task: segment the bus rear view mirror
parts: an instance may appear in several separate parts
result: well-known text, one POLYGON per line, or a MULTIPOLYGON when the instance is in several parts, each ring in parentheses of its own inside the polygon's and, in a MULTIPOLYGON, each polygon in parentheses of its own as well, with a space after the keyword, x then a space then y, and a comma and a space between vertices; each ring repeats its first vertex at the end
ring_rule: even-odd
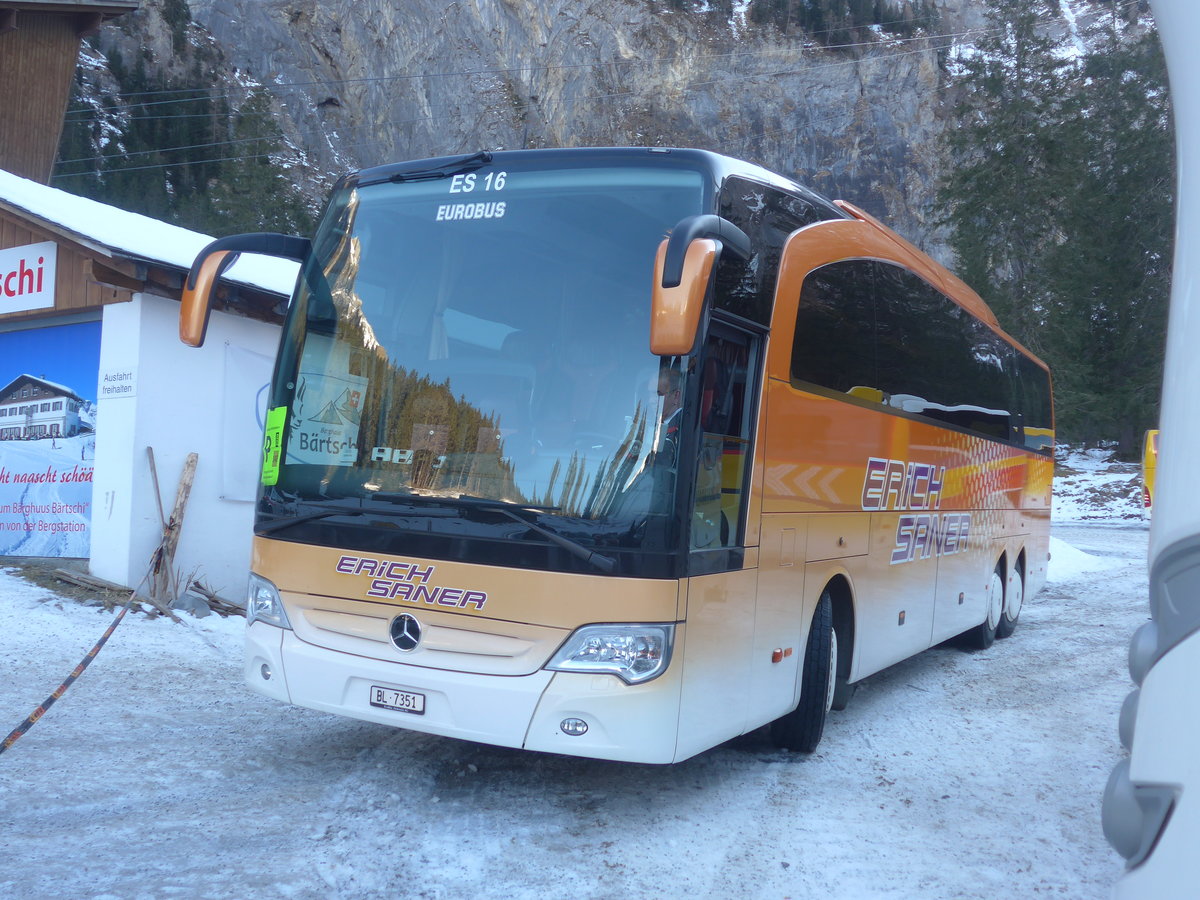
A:
POLYGON ((188 346, 199 347, 203 345, 207 329, 211 307, 211 302, 220 274, 237 259, 238 254, 230 251, 218 251, 210 254, 201 253, 193 265, 184 284, 181 300, 179 331, 180 340, 188 346))
POLYGON ((221 274, 234 263, 243 251, 301 261, 308 255, 311 243, 308 239, 273 233, 251 233, 223 238, 213 241, 198 254, 185 281, 181 299, 179 334, 181 342, 191 347, 200 347, 204 343, 214 295, 221 274))
POLYGON ((732 252, 742 260, 750 259, 750 241, 743 231, 732 223, 716 215, 686 217, 676 225, 669 238, 660 244, 656 258, 652 300, 650 343, 651 352, 661 356, 686 355, 694 350, 705 299, 715 263, 724 250, 732 252))
POLYGON ((663 287, 661 276, 670 241, 664 240, 660 245, 656 260, 650 335, 651 352, 661 356, 685 355, 691 352, 695 344, 703 305, 717 253, 716 241, 700 239, 692 242, 685 258, 680 283, 673 287, 663 287))

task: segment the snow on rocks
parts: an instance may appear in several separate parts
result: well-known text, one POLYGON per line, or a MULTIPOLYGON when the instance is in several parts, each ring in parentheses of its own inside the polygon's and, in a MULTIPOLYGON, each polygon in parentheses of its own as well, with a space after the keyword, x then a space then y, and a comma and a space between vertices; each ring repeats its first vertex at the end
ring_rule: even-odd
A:
POLYGON ((1113 448, 1076 449, 1061 444, 1056 453, 1056 474, 1054 485, 1052 516, 1054 522, 1087 521, 1102 523, 1125 522, 1149 522, 1141 499, 1141 472, 1139 464, 1113 461, 1113 448))

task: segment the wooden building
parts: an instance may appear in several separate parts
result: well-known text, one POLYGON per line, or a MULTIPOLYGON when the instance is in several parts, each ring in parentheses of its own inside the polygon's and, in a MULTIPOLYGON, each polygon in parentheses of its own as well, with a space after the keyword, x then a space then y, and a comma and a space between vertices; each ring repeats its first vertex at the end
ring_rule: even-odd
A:
POLYGON ((159 503, 169 506, 180 471, 191 452, 200 457, 176 560, 180 573, 196 572, 210 588, 234 599, 242 594, 249 564, 255 490, 261 473, 262 405, 279 336, 281 316, 296 278, 296 263, 247 255, 227 272, 211 321, 207 346, 192 350, 178 341, 179 296, 188 266, 212 238, 0 172, 0 557, 87 557, 92 575, 132 587, 138 583, 162 536, 159 503))
POLYGON ((86 314, 96 320, 104 304, 129 301, 135 288, 140 287, 136 265, 114 253, 111 249, 47 220, 30 216, 0 199, 0 324, 86 314), (30 271, 41 275, 42 291, 24 291, 31 280, 37 288, 39 280, 22 277, 30 271))
POLYGON ((136 9, 139 0, 0 0, 0 131, 0 169, 43 183, 48 181, 57 152, 82 38, 96 31, 105 20, 136 9))
MULTIPOLYGON (((209 240, 206 236, 58 191, 37 190, 36 212, 23 205, 20 198, 5 189, 12 182, 0 171, 0 332, 84 320, 99 320, 103 306, 130 301, 141 292, 178 300, 191 259, 209 240), (155 240, 137 233, 139 227, 159 229, 150 233, 170 251, 156 250, 155 240), (56 217, 54 211, 60 204, 70 215, 56 217)), ((215 307, 241 316, 275 324, 281 321, 278 290, 257 288, 252 284, 223 283, 215 307)))

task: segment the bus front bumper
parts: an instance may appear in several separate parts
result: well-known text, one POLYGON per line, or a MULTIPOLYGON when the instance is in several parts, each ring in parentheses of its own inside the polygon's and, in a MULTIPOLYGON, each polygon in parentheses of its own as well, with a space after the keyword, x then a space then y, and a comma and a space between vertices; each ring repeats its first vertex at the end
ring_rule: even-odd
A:
POLYGON ((644 763, 675 762, 680 698, 679 659, 654 681, 632 686, 611 675, 539 671, 525 676, 498 676, 442 670, 377 660, 322 648, 300 640, 294 632, 256 621, 246 629, 244 676, 249 687, 262 694, 294 705, 406 729, 500 746, 595 758, 644 763), (422 696, 425 710, 421 715, 371 705, 372 688, 378 687, 422 696), (568 720, 583 721, 587 727, 583 734, 568 734, 560 727, 568 720))

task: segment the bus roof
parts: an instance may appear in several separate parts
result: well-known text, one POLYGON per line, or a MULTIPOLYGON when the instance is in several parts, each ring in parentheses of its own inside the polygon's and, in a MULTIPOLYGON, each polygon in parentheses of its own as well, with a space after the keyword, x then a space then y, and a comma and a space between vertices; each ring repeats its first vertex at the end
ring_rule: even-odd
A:
POLYGON ((560 164, 573 159, 584 159, 597 163, 609 162, 623 164, 645 160, 660 164, 668 160, 708 171, 712 175, 714 189, 727 177, 733 175, 758 181, 802 197, 827 211, 831 219, 851 217, 827 198, 797 182, 757 165, 709 151, 683 148, 659 148, 611 147, 607 148, 578 148, 482 151, 477 154, 437 157, 387 164, 362 170, 350 176, 359 184, 370 184, 425 172, 430 172, 470 162, 503 164, 508 159, 537 160, 560 164))
POLYGON ((829 199, 804 185, 755 164, 706 150, 683 148, 594 147, 518 150, 481 151, 474 154, 437 157, 393 163, 364 169, 346 176, 353 183, 361 185, 411 178, 422 173, 434 173, 474 163, 503 165, 508 159, 543 160, 551 164, 561 164, 572 159, 584 159, 596 164, 610 163, 627 164, 649 159, 660 165, 668 160, 710 173, 714 193, 728 176, 755 180, 801 197, 828 212, 830 220, 854 219, 878 229, 885 234, 915 271, 940 289, 1040 367, 1048 371, 1046 364, 1003 330, 994 314, 978 294, 949 270, 874 217, 849 202, 829 199))

